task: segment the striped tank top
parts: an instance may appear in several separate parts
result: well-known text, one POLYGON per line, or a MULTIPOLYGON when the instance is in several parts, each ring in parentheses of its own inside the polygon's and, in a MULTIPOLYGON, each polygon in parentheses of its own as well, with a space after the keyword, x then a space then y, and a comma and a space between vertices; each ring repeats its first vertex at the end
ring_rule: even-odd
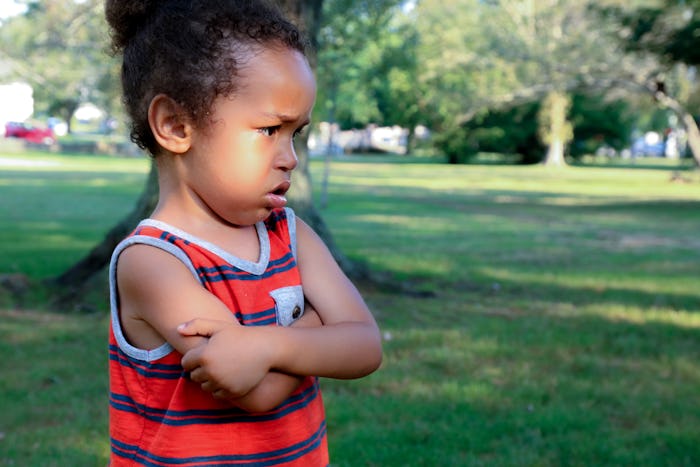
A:
POLYGON ((220 466, 316 466, 328 464, 325 415, 317 378, 309 377, 280 405, 269 412, 250 413, 215 399, 188 378, 180 363, 182 355, 166 343, 155 349, 139 349, 129 344, 121 330, 116 285, 116 270, 120 253, 131 244, 145 244, 160 248, 176 256, 208 290, 219 298, 244 325, 289 325, 303 313, 304 300, 300 276, 296 263, 296 234, 294 212, 289 209, 279 209, 255 226, 260 244, 260 257, 257 263, 240 259, 209 243, 159 221, 149 219, 142 221, 132 234, 119 244, 113 254, 110 267, 111 319, 109 347, 111 467, 130 465, 197 467, 220 466))

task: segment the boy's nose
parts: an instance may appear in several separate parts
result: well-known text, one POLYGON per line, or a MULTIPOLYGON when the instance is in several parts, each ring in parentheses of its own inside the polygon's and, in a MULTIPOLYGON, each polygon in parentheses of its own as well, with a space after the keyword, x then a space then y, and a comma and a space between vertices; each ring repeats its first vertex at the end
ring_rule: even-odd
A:
POLYGON ((291 171, 295 169, 298 163, 298 159, 293 144, 288 149, 283 151, 280 155, 279 160, 279 167, 287 171, 291 171))

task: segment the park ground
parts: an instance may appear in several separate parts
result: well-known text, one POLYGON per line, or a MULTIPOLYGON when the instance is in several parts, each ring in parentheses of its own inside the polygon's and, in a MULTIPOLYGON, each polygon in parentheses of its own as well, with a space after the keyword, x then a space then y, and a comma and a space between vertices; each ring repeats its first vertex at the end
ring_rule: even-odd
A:
MULTIPOLYGON (((700 175, 684 167, 643 160, 629 166, 607 163, 561 169, 491 165, 450 166, 422 159, 360 156, 332 161, 328 205, 321 212, 345 254, 408 286, 400 292, 366 284, 359 284, 383 331, 385 356, 381 370, 359 381, 321 381, 327 408, 330 450, 334 466, 474 465, 495 466, 666 466, 700 465, 700 189, 700 175)), ((0 466, 104 466, 108 458, 106 345, 108 321, 104 277, 94 281, 79 309, 53 305, 40 284, 78 260, 135 203, 149 166, 145 159, 33 154, 0 155, 0 274, 22 274, 33 293, 19 297, 6 288, 0 296, 0 466)), ((313 161, 311 174, 320 181, 322 161, 313 161)))

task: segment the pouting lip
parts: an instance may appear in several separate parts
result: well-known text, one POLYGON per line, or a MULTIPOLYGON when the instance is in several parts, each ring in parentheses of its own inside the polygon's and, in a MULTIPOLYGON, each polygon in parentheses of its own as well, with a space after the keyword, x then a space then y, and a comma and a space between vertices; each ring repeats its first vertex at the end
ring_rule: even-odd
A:
POLYGON ((289 180, 285 180, 273 188, 274 189, 269 192, 276 195, 284 196, 290 188, 291 187, 291 183, 289 180))

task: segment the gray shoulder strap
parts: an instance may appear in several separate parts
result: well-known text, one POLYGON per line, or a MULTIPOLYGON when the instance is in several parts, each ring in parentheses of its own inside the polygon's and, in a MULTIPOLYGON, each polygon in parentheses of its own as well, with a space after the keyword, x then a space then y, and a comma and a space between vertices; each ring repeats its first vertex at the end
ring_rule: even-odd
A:
POLYGON ((188 256, 179 248, 170 242, 154 237, 139 235, 134 235, 123 240, 115 249, 112 255, 109 267, 110 309, 112 326, 119 348, 130 357, 147 362, 154 361, 167 355, 174 350, 167 342, 157 348, 148 350, 135 347, 128 342, 122 330, 119 315, 119 305, 117 283, 117 267, 120 254, 127 248, 136 244, 146 244, 164 250, 177 258, 189 269, 197 280, 201 282, 197 272, 188 256))
POLYGON ((292 209, 287 207, 285 210, 286 214, 291 247, 292 249, 292 253, 295 259, 298 259, 297 254, 297 249, 296 226, 296 217, 295 213, 292 209))

